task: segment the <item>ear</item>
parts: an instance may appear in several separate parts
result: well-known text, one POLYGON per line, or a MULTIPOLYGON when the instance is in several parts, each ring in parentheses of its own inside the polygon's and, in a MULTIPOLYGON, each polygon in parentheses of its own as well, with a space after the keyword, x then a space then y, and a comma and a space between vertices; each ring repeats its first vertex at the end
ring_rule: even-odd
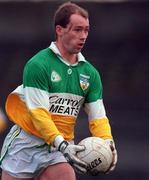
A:
POLYGON ((60 36, 63 34, 63 27, 59 25, 58 24, 55 28, 56 33, 59 37, 60 36))

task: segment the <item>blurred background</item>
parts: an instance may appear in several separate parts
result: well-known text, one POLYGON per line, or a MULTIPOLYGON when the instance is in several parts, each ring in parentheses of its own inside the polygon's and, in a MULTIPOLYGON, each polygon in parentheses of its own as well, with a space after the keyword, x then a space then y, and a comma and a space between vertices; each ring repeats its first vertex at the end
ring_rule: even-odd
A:
MULTIPOLYGON (((140 0, 103 0, 81 1, 73 0, 75 2, 88 10, 90 15, 90 33, 85 47, 83 51, 84 56, 99 70, 101 75, 104 89, 104 101, 107 113, 111 123, 113 134, 117 147, 119 158, 117 167, 115 171, 108 175, 101 175, 94 177, 78 175, 76 180, 119 180, 149 180, 149 143, 148 139, 149 135, 149 123, 148 119, 149 115, 149 30, 149 1, 140 0)), ((16 1, 12 0, 0 0, 0 103, 1 109, 5 112, 4 106, 7 95, 17 86, 22 83, 22 73, 25 63, 38 51, 49 46, 50 42, 54 40, 53 22, 52 21, 55 9, 64 1, 20 0, 16 1)), ((87 126, 87 118, 84 112, 81 111, 76 128, 76 142, 90 135, 87 126)), ((1 148, 3 140, 12 125, 7 119, 7 130, 0 134, 0 148, 1 148)))

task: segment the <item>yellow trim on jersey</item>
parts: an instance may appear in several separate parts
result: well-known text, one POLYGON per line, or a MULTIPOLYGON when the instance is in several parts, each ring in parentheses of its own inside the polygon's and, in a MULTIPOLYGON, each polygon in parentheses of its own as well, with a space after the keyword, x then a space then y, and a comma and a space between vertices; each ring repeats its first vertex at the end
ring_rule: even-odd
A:
POLYGON ((53 143, 54 140, 57 135, 61 135, 67 140, 72 140, 74 137, 74 126, 76 118, 72 117, 65 116, 55 115, 50 114, 46 109, 40 108, 29 110, 26 106, 26 105, 20 98, 17 94, 18 93, 13 93, 8 96, 6 103, 6 110, 7 114, 11 121, 18 125, 27 132, 41 138, 45 140, 45 142, 49 144, 53 143))
POLYGON ((31 116, 32 116, 32 120, 33 124, 36 129, 41 135, 44 140, 49 144, 53 143, 54 140, 56 136, 61 135, 61 134, 58 130, 51 118, 51 114, 45 109, 41 108, 36 108, 38 109, 34 109, 30 110, 31 116))
POLYGON ((76 122, 76 118, 72 116, 66 116, 62 115, 64 116, 56 115, 52 114, 52 119, 54 122, 59 131, 63 134, 64 139, 69 141, 74 139, 74 127, 76 122))
POLYGON ((106 118, 101 118, 103 119, 96 119, 89 121, 89 128, 92 135, 93 136, 99 137, 105 139, 112 139, 111 128, 109 122, 110 121, 106 118))
POLYGON ((24 102, 20 100, 19 96, 17 94, 13 93, 9 95, 6 101, 6 107, 5 105, 6 111, 6 112, 10 120, 16 124, 17 124, 27 132, 28 132, 41 138, 41 136, 37 131, 34 126, 31 119, 31 116, 28 109, 27 108, 24 102))

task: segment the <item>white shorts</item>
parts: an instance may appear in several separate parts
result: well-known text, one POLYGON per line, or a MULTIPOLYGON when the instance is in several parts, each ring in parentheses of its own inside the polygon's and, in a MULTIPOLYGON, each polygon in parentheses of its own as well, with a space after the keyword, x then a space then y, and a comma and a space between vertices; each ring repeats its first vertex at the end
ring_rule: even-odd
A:
POLYGON ((12 176, 19 178, 30 178, 37 177, 40 172, 45 168, 51 165, 63 162, 67 162, 65 158, 61 152, 54 150, 49 146, 41 139, 26 133, 20 128, 16 125, 12 127, 10 131, 6 137, 2 148, 0 162, 1 160, 1 168, 5 171, 12 176))

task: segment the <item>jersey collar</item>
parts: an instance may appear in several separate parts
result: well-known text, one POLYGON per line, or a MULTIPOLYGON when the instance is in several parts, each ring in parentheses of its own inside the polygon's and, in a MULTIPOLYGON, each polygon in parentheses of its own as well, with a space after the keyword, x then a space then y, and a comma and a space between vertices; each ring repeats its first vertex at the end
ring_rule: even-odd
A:
POLYGON ((67 65, 69 65, 74 66, 78 64, 78 63, 79 62, 83 62, 81 61, 86 62, 85 58, 82 54, 82 53, 79 52, 77 55, 78 57, 78 62, 76 63, 75 64, 71 64, 62 57, 60 52, 58 48, 57 47, 55 42, 51 42, 50 46, 49 47, 60 59, 61 61, 67 65))

